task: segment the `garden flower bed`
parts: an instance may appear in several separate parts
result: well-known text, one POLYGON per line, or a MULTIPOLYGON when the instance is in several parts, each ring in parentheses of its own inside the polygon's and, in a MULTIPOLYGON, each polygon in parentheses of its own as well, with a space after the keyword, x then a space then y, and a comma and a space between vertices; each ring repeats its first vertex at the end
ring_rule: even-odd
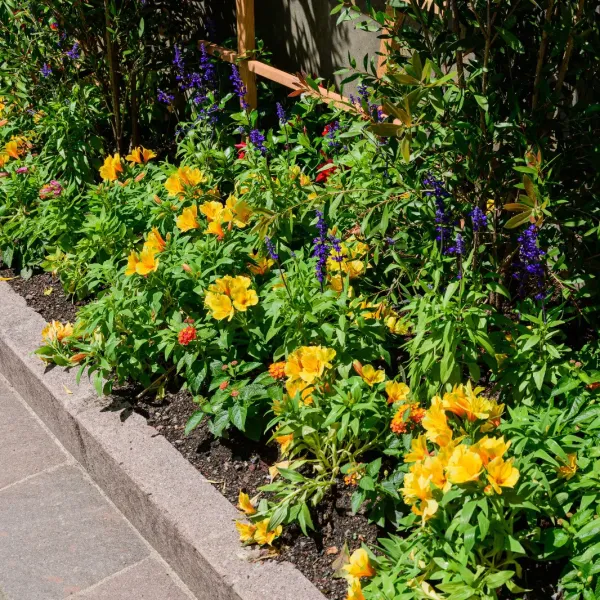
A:
MULTIPOLYGON (((600 595, 600 461, 598 457, 600 368, 597 274, 600 236, 597 169, 592 157, 571 150, 590 147, 596 130, 595 105, 578 106, 563 98, 564 63, 557 64, 558 78, 541 85, 542 72, 560 53, 546 54, 546 30, 537 21, 554 15, 515 5, 462 14, 480 42, 470 63, 457 48, 468 39, 455 31, 457 47, 431 41, 432 26, 444 40, 444 25, 411 6, 408 16, 423 27, 395 40, 408 51, 391 56, 389 74, 378 80, 367 72, 344 110, 321 103, 312 92, 291 101, 262 89, 269 110, 251 110, 238 66, 218 63, 201 47, 173 45, 169 64, 153 72, 152 114, 178 118, 174 143, 157 127, 146 135, 161 145, 132 143, 126 152, 114 96, 110 116, 101 107, 102 87, 84 76, 67 103, 52 78, 70 81, 92 57, 91 45, 82 55, 78 37, 57 63, 42 62, 32 92, 39 106, 11 92, 0 104, 0 250, 10 284, 46 316, 38 358, 90 378, 99 394, 113 395, 115 410, 142 412, 239 509, 239 543, 252 548, 258 560, 292 559, 330 597, 350 600, 589 599, 600 595), (522 54, 539 67, 534 89, 512 72, 523 65, 522 54), (112 148, 97 134, 111 122, 112 148), (78 311, 63 303, 58 281, 78 311), (493 35, 495 19, 506 26, 493 35)), ((572 58, 580 74, 592 67, 583 45, 572 58)), ((46 10, 30 5, 28 14, 10 13, 14 24, 46 10)), ((61 27, 54 21, 40 26, 40 41, 61 27)), ((572 56, 569 28, 557 36, 572 56)), ((573 4, 573 19, 594 20, 573 4)), ((350 8, 339 4, 340 19, 350 18, 350 8)), ((110 85, 115 86, 114 64, 109 60, 110 85)), ((319 81, 306 77, 306 85, 317 90, 319 81)))

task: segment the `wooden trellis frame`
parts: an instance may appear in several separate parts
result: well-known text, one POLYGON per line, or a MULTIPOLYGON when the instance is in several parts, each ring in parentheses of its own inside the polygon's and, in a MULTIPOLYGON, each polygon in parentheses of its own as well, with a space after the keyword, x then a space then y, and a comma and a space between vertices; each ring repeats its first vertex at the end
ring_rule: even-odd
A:
MULTIPOLYGON (((359 110, 346 97, 320 86, 315 90, 298 76, 276 68, 253 58, 255 47, 255 31, 254 0, 236 0, 236 17, 238 48, 237 52, 205 40, 200 40, 199 44, 203 45, 208 53, 227 62, 238 64, 241 78, 247 90, 246 101, 251 108, 257 108, 257 98, 256 75, 260 76, 296 91, 311 95, 325 102, 330 103, 343 110, 359 110)), ((387 58, 390 51, 394 46, 389 40, 381 39, 377 72, 379 78, 385 74, 387 58)), ((396 21, 391 31, 396 31, 404 21, 404 15, 400 15, 396 21)), ((388 15, 393 16, 394 8, 388 7, 387 11, 388 15)), ((427 4, 431 4, 434 0, 428 0, 427 4)))

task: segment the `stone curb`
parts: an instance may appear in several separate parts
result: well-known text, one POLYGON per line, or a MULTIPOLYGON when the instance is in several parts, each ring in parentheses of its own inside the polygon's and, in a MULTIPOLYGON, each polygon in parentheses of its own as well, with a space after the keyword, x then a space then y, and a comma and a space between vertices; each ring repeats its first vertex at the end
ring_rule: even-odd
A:
POLYGON ((101 411, 107 402, 98 397, 91 384, 83 380, 77 385, 74 372, 56 368, 48 369, 33 352, 39 345, 44 319, 4 282, 0 282, 0 371, 67 449, 83 466, 114 503, 179 576, 199 600, 325 600, 324 596, 292 564, 269 561, 254 563, 250 561, 250 551, 241 547, 234 524, 240 513, 166 440, 135 413, 122 423, 116 412, 101 411))

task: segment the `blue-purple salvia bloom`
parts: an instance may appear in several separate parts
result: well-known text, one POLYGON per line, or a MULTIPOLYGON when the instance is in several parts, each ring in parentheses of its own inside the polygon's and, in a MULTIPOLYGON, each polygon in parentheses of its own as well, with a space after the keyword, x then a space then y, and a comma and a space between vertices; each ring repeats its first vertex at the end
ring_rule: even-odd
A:
POLYGON ((45 78, 50 77, 48 76, 52 75, 52 70, 48 63, 44 63, 44 64, 40 71, 41 75, 45 78))
POLYGON ((287 117, 285 112, 281 103, 277 102, 276 105, 276 111, 279 121, 281 125, 285 125, 287 122, 287 117))
POLYGON ((245 99, 247 92, 246 86, 244 84, 239 73, 239 71, 236 65, 232 65, 232 73, 230 79, 233 85, 234 91, 240 99, 242 108, 246 111, 249 107, 249 106, 245 99))
POLYGON ((528 287, 535 291, 534 298, 537 300, 544 300, 546 293, 544 282, 545 276, 544 256, 547 254, 538 247, 538 237, 539 231, 536 225, 532 223, 518 238, 519 246, 519 259, 515 264, 515 271, 512 276, 520 282, 519 293, 524 296, 528 287))
POLYGON ((369 95, 369 91, 367 85, 364 83, 358 86, 358 97, 351 94, 349 98, 353 105, 357 104, 366 106, 368 114, 375 122, 379 122, 383 121, 383 112, 381 108, 378 104, 370 102, 369 95))
POLYGON ((340 240, 328 234, 328 226, 321 211, 316 210, 317 222, 316 226, 319 233, 318 237, 313 240, 314 245, 313 256, 317 258, 317 263, 315 269, 317 279, 321 286, 321 290, 323 290, 323 285, 326 275, 327 261, 333 249, 336 254, 333 259, 340 263, 343 259, 341 249, 340 240))
POLYGON ((265 136, 257 129, 252 129, 249 134, 249 139, 256 149, 260 151, 263 156, 267 154, 267 149, 264 144, 265 140, 265 136))
POLYGON ((170 104, 172 103, 174 99, 174 95, 169 94, 159 89, 158 90, 158 101, 165 104, 170 104))
POLYGON ((336 148, 341 146, 340 142, 336 140, 336 134, 340 128, 340 123, 336 120, 326 126, 325 131, 326 131, 325 136, 329 139, 328 146, 331 148, 336 148))
POLYGON ((71 50, 67 51, 66 54, 70 59, 74 60, 78 60, 80 57, 79 43, 75 42, 72 47, 71 50))
POLYGON ((465 253, 465 243, 462 234, 458 233, 455 235, 454 245, 447 248, 446 254, 452 255, 463 256, 465 253))
POLYGON ((450 232, 450 216, 446 211, 445 201, 450 195, 444 187, 442 182, 429 173, 423 180, 423 184, 431 189, 425 192, 425 196, 434 196, 436 205, 435 219, 437 235, 436 240, 440 242, 443 250, 445 243, 449 240, 450 232))
POLYGON ((279 256, 271 239, 267 236, 265 236, 265 244, 269 255, 271 259, 277 261, 279 260, 279 256))
POLYGON ((482 209, 477 206, 471 211, 470 215, 472 220, 473 230, 476 232, 486 229, 488 224, 487 216, 485 214, 482 209))

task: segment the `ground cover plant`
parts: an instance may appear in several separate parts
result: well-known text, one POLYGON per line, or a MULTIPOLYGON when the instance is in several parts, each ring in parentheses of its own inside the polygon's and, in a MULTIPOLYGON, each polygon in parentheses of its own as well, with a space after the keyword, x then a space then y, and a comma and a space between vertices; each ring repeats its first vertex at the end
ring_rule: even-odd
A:
MULTIPOLYGON (((128 101, 119 99, 120 112, 83 85, 68 106, 41 57, 34 56, 44 81, 19 96, 17 83, 3 79, 0 173, 0 247, 3 261, 26 277, 40 267, 57 274, 69 295, 90 300, 73 323, 50 322, 42 334, 41 358, 91 377, 102 394, 115 384, 133 380, 160 399, 170 385, 188 389, 197 405, 185 428, 188 433, 205 421, 216 438, 236 432, 277 446, 279 459, 257 497, 240 492, 240 540, 275 554, 282 529, 294 523, 309 535, 317 506, 334 498, 342 483, 353 488, 352 510, 367 510, 370 519, 391 533, 373 547, 341 552, 332 570, 348 582, 347 600, 537 598, 535 568, 549 564, 556 597, 587 600, 600 595, 600 462, 598 458, 600 366, 597 278, 600 234, 595 136, 598 132, 594 84, 583 94, 578 81, 593 79, 599 45, 595 12, 581 2, 549 3, 545 7, 521 3, 436 3, 439 14, 412 1, 387 28, 393 49, 387 76, 376 80, 366 60, 359 89, 344 111, 307 96, 250 110, 237 66, 218 65, 201 46, 174 44, 168 70, 161 62, 149 78, 157 85, 148 108, 180 115, 175 148, 143 147, 132 131, 128 150, 114 114, 126 114, 128 101), (74 126, 66 155, 57 127, 74 126), (112 124, 112 134, 102 135, 102 122, 112 124)), ((342 21, 358 14, 353 4, 342 3, 334 10, 342 21)), ((373 9, 364 28, 390 17, 373 9)), ((20 22, 10 3, 4 2, 15 29, 20 22)))

